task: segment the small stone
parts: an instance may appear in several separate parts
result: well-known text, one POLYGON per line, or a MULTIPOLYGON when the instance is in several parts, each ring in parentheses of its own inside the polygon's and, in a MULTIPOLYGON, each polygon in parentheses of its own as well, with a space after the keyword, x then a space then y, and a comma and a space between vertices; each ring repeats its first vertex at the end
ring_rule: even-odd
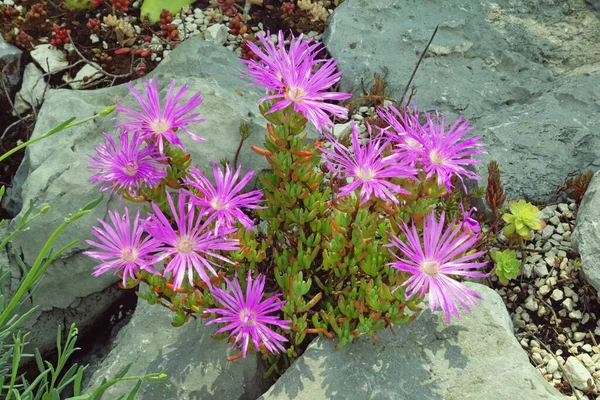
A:
POLYGON ((548 373, 552 374, 558 370, 558 362, 553 358, 548 361, 548 362, 546 369, 548 373))
POLYGON ((558 210, 562 213, 568 212, 569 210, 569 206, 568 204, 560 203, 562 204, 558 204, 558 210))
POLYGON ((533 353, 531 356, 532 360, 538 365, 539 365, 543 364, 543 360, 541 355, 538 353, 533 353))
POLYGON ((533 296, 529 296, 526 301, 524 305, 524 307, 531 311, 537 311, 538 307, 538 303, 537 302, 534 298, 533 296))
POLYGON ((563 343, 564 344, 567 340, 566 336, 563 334, 559 334, 557 337, 557 339, 559 343, 563 343))
POLYGON ((575 332, 573 336, 574 340, 577 342, 579 342, 585 339, 586 334, 582 332, 575 332))
POLYGON ((543 286, 539 288, 538 293, 543 296, 547 295, 550 291, 550 287, 547 285, 543 285, 543 286))
POLYGON ((571 298, 568 298, 564 300, 562 304, 565 309, 570 312, 572 311, 574 306, 573 301, 571 298))
POLYGON ((225 25, 219 24, 214 24, 207 29, 205 33, 205 40, 212 43, 222 46, 227 42, 227 38, 229 33, 228 29, 225 25))
POLYGON ((591 353, 592 351, 592 346, 589 344, 584 344, 582 347, 582 349, 588 353, 591 353))
POLYGON ((552 225, 557 226, 560 222, 560 220, 558 216, 555 215, 549 219, 549 221, 552 225))
POLYGON ((588 354, 584 353, 577 357, 587 368, 594 366, 594 363, 591 358, 588 354))
POLYGON ((559 301, 563 299, 563 293, 562 291, 558 289, 554 289, 551 295, 551 298, 556 301, 559 301))
POLYGON ((542 231, 541 236, 543 240, 548 239, 551 237, 555 230, 554 226, 548 224, 542 231))
POLYGON ((569 316, 569 318, 576 319, 580 319, 582 318, 582 314, 580 310, 573 310, 568 314, 569 316))
POLYGON ((546 265, 540 264, 536 264, 536 265, 534 268, 535 272, 538 277, 546 277, 548 274, 548 269, 546 265))
POLYGON ((539 317, 542 317, 547 314, 547 310, 545 306, 541 305, 542 306, 539 306, 537 313, 539 317))
POLYGON ((69 65, 69 63, 66 58, 66 54, 62 51, 48 44, 42 44, 37 46, 29 53, 34 60, 42 69, 46 73, 51 72, 49 73, 55 72, 69 65))
POLYGON ((566 297, 572 297, 577 294, 569 287, 564 287, 563 289, 566 297))
POLYGON ((364 114, 365 114, 369 111, 369 107, 365 106, 361 106, 360 108, 359 106, 359 113, 364 114))
POLYGON ((581 321, 582 324, 586 324, 590 319, 590 317, 589 313, 584 313, 583 317, 581 321))
POLYGON ((99 37, 95 34, 91 34, 90 37, 91 42, 94 43, 98 43, 100 41, 99 37))

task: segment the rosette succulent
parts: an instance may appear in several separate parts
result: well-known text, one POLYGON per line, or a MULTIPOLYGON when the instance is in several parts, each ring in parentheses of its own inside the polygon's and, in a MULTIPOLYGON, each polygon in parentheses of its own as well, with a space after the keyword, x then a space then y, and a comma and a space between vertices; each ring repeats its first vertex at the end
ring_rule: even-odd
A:
POLYGON ((543 229, 546 225, 544 221, 539 218, 541 211, 534 205, 523 200, 515 201, 514 200, 509 202, 509 206, 510 212, 503 215, 502 218, 508 225, 504 229, 504 234, 508 237, 512 235, 516 232, 522 239, 528 240, 533 237, 532 230, 536 230, 543 229))

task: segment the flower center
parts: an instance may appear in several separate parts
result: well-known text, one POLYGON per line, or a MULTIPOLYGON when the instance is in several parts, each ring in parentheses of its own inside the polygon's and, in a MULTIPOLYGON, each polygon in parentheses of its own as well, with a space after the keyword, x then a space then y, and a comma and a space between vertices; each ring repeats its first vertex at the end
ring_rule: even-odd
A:
POLYGON ((436 150, 432 150, 429 155, 430 157, 431 163, 438 165, 440 165, 444 164, 444 157, 436 150))
POLYGON ((375 175, 375 171, 370 168, 364 168, 360 167, 355 170, 355 175, 359 178, 364 181, 369 181, 373 179, 375 175))
POLYGON ((150 123, 150 128, 156 133, 160 134, 170 129, 171 127, 169 123, 164 118, 160 118, 150 123))
POLYGON ((287 89, 286 96, 288 98, 293 102, 298 103, 298 102, 302 102, 304 97, 306 93, 303 89, 295 87, 291 87, 287 89))
POLYGON ((218 197, 214 197, 211 201, 211 207, 215 210, 221 210, 227 208, 227 204, 224 203, 226 202, 221 202, 219 198, 218 197))
POLYGON ((177 244, 177 248, 180 253, 187 254, 191 253, 194 249, 194 247, 193 243, 190 239, 186 237, 181 237, 183 238, 180 238, 177 244))
POLYGON ((241 311, 240 315, 240 319, 243 324, 247 326, 251 326, 255 325, 256 321, 256 316, 254 312, 245 308, 241 311))
POLYGON ((421 264, 421 268, 424 273, 432 277, 434 277, 438 275, 440 267, 439 263, 435 261, 425 261, 421 264))
POLYGON ((137 258, 138 255, 136 250, 134 249, 128 248, 124 248, 121 253, 121 257, 122 261, 129 263, 130 263, 134 262, 137 258))
POLYGON ((123 172, 129 176, 134 176, 137 174, 139 166, 138 165, 136 162, 130 161, 129 163, 128 161, 123 169, 123 172))
POLYGON ((412 138, 408 137, 404 139, 406 144, 410 149, 414 149, 416 150, 421 148, 422 146, 418 141, 412 138))

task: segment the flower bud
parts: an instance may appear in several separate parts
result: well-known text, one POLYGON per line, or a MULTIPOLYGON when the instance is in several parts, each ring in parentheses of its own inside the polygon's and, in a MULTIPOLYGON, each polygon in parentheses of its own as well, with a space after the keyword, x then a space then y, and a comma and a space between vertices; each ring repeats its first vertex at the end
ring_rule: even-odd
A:
POLYGON ((50 208, 50 207, 51 206, 47 205, 45 206, 41 209, 39 213, 41 214, 45 214, 50 208))
POLYGON ((99 115, 104 116, 106 116, 113 112, 116 108, 116 105, 112 105, 105 108, 99 112, 99 115))

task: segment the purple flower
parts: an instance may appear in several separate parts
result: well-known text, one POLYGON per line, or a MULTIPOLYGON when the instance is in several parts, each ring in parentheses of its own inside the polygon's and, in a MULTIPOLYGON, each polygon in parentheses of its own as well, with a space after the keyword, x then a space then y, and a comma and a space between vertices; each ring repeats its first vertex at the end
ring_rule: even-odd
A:
POLYGON ((98 249, 98 251, 86 251, 82 253, 94 259, 99 260, 103 263, 95 267, 94 276, 98 276, 113 269, 115 274, 123 272, 123 286, 126 286, 127 278, 136 279, 135 273, 142 269, 154 273, 158 273, 151 266, 153 262, 153 257, 150 253, 156 252, 158 245, 154 240, 147 236, 142 239, 144 231, 139 220, 139 211, 137 212, 132 226, 130 220, 128 209, 125 207, 125 214, 121 217, 116 210, 108 213, 113 226, 98 218, 102 228, 92 226, 92 232, 98 241, 86 240, 88 244, 98 249))
POLYGON ((383 152, 391 145, 391 138, 373 138, 369 127, 369 137, 364 144, 360 144, 359 132, 356 125, 352 123, 352 151, 344 146, 327 134, 333 145, 333 149, 323 149, 323 155, 329 169, 345 178, 353 178, 352 182, 340 188, 340 195, 345 197, 360 187, 360 198, 364 204, 373 196, 385 201, 399 202, 395 194, 410 194, 406 190, 388 180, 394 178, 406 178, 414 180, 417 170, 403 163, 400 155, 394 153, 384 156, 383 152))
POLYGON ((470 216, 475 212, 477 212, 477 207, 472 207, 466 214, 462 203, 460 203, 460 207, 463 215, 462 228, 465 232, 472 234, 478 234, 481 230, 479 222, 470 216))
POLYGON ((116 110, 124 114, 125 122, 117 125, 142 134, 142 139, 157 139, 159 151, 163 152, 165 139, 170 143, 178 146, 185 151, 181 141, 176 132, 179 128, 198 143, 204 140, 187 130, 187 125, 200 123, 206 120, 198 118, 199 113, 188 115, 202 103, 201 94, 197 93, 182 104, 178 104, 187 91, 187 85, 183 85, 174 95, 175 81, 172 81, 165 100, 164 109, 161 105, 157 80, 149 79, 145 84, 145 90, 143 94, 129 84, 125 84, 138 102, 142 109, 142 113, 124 107, 118 102, 116 110))
POLYGON ((206 222, 216 220, 215 229, 223 225, 230 228, 234 227, 236 220, 247 228, 253 227, 253 221, 240 209, 243 207, 253 209, 264 208, 259 206, 262 196, 261 190, 256 190, 241 194, 241 192, 251 179, 253 175, 253 170, 249 171, 238 183, 241 167, 240 165, 233 175, 228 165, 225 169, 225 174, 213 160, 213 170, 216 183, 216 188, 197 168, 193 167, 188 171, 191 178, 185 178, 185 183, 199 191, 201 195, 192 197, 193 202, 203 207, 209 215, 209 217, 206 222))
POLYGON ((176 208, 171 197, 167 192, 167 198, 175 224, 177 229, 173 229, 169 220, 156 204, 152 204, 154 214, 149 213, 146 229, 161 245, 158 250, 162 252, 154 261, 159 262, 169 258, 168 264, 162 275, 166 275, 171 272, 174 277, 174 287, 178 288, 182 285, 184 277, 187 273, 189 284, 193 285, 194 270, 204 282, 210 283, 209 273, 216 277, 215 267, 220 267, 217 263, 207 257, 212 257, 224 262, 232 264, 234 263, 214 251, 229 251, 238 249, 238 240, 226 237, 236 231, 232 229, 221 229, 217 235, 213 235, 213 231, 208 229, 208 222, 202 223, 201 212, 197 214, 194 206, 190 205, 187 192, 179 191, 178 196, 178 204, 176 208))
POLYGON ((348 110, 344 107, 324 102, 328 100, 340 101, 350 98, 351 94, 327 91, 338 82, 343 72, 336 72, 337 61, 330 59, 315 59, 322 48, 320 43, 311 44, 311 39, 303 40, 303 36, 291 37, 289 51, 285 51, 283 31, 279 31, 278 39, 279 47, 276 46, 268 32, 266 37, 258 36, 265 49, 265 53, 252 42, 247 42, 250 49, 261 59, 262 63, 252 60, 241 60, 246 63, 247 76, 255 80, 254 85, 264 85, 271 94, 261 99, 261 102, 272 100, 277 101, 268 112, 269 113, 284 109, 292 104, 295 112, 300 112, 307 120, 311 121, 317 130, 321 133, 323 128, 332 128, 333 124, 328 113, 342 119, 347 119, 348 110))
POLYGON ((392 140, 398 152, 406 162, 413 166, 419 161, 421 151, 423 147, 422 143, 423 128, 419 120, 420 114, 415 105, 414 110, 405 109, 401 111, 390 105, 388 110, 380 107, 377 112, 378 116, 389 126, 383 130, 392 140))
POLYGON ((111 188, 111 194, 116 191, 126 191, 132 196, 136 196, 140 191, 143 183, 150 188, 159 184, 161 179, 165 178, 168 174, 163 169, 163 162, 167 158, 161 156, 157 148, 151 145, 145 145, 137 133, 130 136, 127 132, 120 132, 119 147, 108 134, 104 134, 107 143, 98 145, 95 149, 97 156, 89 155, 90 163, 88 170, 95 173, 90 179, 91 183, 102 182, 101 192, 111 188))
POLYGON ((463 176, 468 178, 477 180, 482 179, 473 172, 465 168, 466 165, 475 165, 481 161, 469 158, 475 154, 485 154, 486 152, 480 149, 484 144, 478 142, 481 136, 464 139, 463 137, 471 132, 468 121, 463 121, 460 116, 449 129, 445 123, 445 120, 437 115, 433 118, 427 114, 427 123, 422 127, 423 131, 420 135, 418 131, 408 132, 407 136, 423 146, 419 149, 414 150, 420 157, 419 161, 428 179, 436 175, 439 188, 444 184, 449 191, 452 187, 451 180, 453 175, 457 175, 464 185, 463 176))
POLYGON ((422 298, 429 291, 429 304, 431 311, 442 308, 449 323, 451 316, 459 317, 457 302, 470 312, 469 304, 476 305, 474 298, 481 298, 477 293, 464 285, 451 278, 451 275, 474 277, 487 277, 484 273, 473 271, 486 266, 486 262, 472 262, 486 252, 479 252, 467 253, 478 240, 478 236, 460 232, 460 227, 456 227, 453 220, 447 229, 443 230, 445 216, 443 212, 438 223, 432 211, 424 222, 422 243, 414 223, 411 229, 405 223, 400 227, 407 238, 407 243, 402 242, 399 238, 390 233, 390 247, 395 247, 407 258, 402 258, 390 249, 391 254, 398 260, 388 265, 401 271, 407 272, 413 275, 402 285, 407 286, 406 291, 407 298, 411 298, 417 294, 422 298))
POLYGON ((205 309, 205 312, 216 313, 222 316, 205 324, 224 323, 228 324, 216 331, 217 334, 231 330, 230 337, 235 336, 235 343, 241 347, 245 359, 251 338, 255 348, 259 350, 261 342, 269 352, 274 354, 285 349, 281 343, 289 341, 266 325, 270 324, 283 329, 290 329, 291 320, 281 320, 277 317, 269 314, 280 311, 285 304, 285 301, 275 302, 281 294, 275 295, 263 301, 265 281, 264 276, 259 275, 254 283, 252 279, 250 271, 248 275, 245 299, 236 275, 232 281, 226 280, 230 293, 216 287, 212 288, 212 294, 214 299, 221 304, 222 308, 205 309))

